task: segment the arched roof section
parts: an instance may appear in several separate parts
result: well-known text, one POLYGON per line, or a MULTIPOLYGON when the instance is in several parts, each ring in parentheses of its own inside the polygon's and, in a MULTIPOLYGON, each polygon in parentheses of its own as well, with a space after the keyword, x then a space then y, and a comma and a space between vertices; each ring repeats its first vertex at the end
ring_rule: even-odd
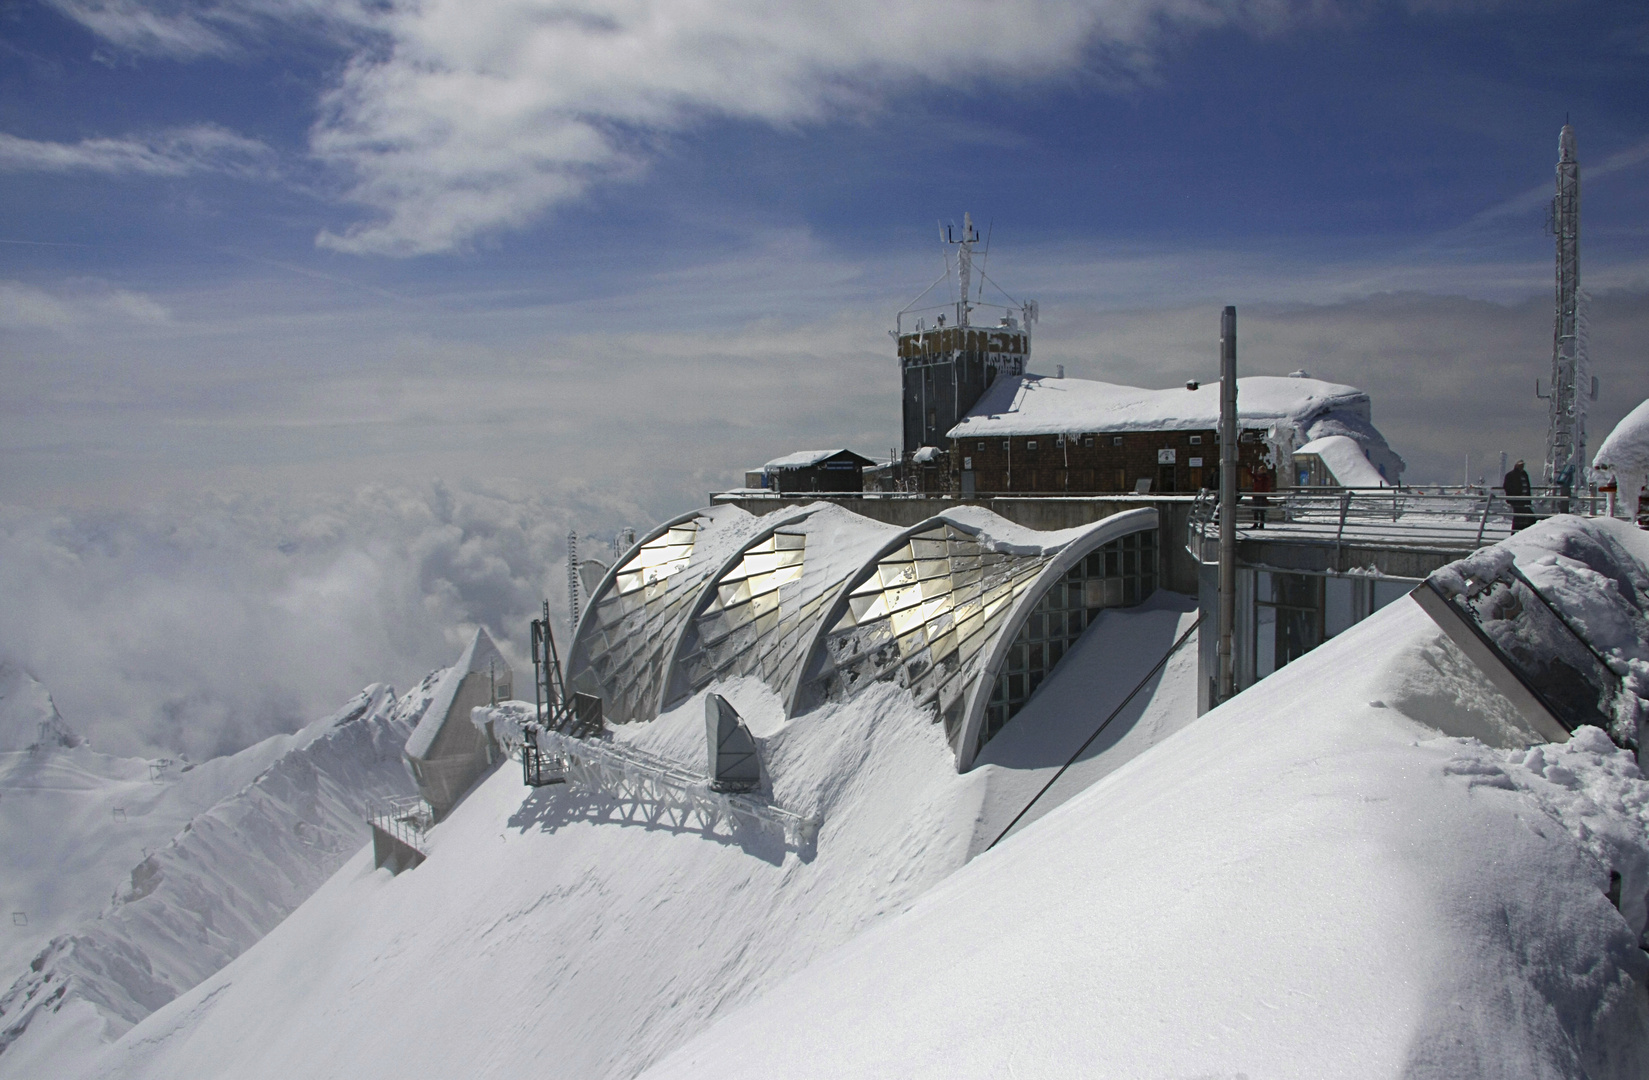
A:
POLYGON ((716 680, 748 675, 760 678, 785 702, 791 698, 820 622, 849 578, 862 569, 866 560, 902 530, 826 503, 813 503, 795 515, 763 529, 721 567, 683 627, 659 711, 668 709, 716 680))
POLYGON ((959 771, 966 771, 1001 724, 987 724, 989 711, 997 707, 1001 723, 1036 691, 1037 683, 1059 663, 1065 649, 1083 633, 1096 610, 1139 603, 1154 587, 1158 516, 1154 509, 1138 509, 1107 517, 1088 527, 1040 564, 1035 580, 1017 594, 1012 608, 1006 613, 979 666, 980 676, 971 682, 953 734, 959 771), (1025 681, 1023 696, 1010 703, 992 699, 1018 673, 1025 681), (1026 654, 1020 672, 1004 674, 1019 649, 1026 654), (1151 533, 1153 542, 1147 548, 1129 539, 1151 533), (1036 663, 1029 662, 1041 650, 1036 663))
POLYGON ((958 510, 932 518, 909 529, 879 550, 838 596, 814 640, 788 710, 792 716, 832 700, 847 700, 874 682, 892 680, 910 690, 922 704, 932 704, 954 738, 969 688, 983 672, 981 665, 1006 616, 1070 533, 1036 534, 982 510, 958 510), (1002 535, 1013 536, 1017 542, 1000 542, 1002 535), (1052 551, 1039 540, 1053 541, 1052 551))
POLYGON ((749 537, 762 529, 764 520, 736 507, 720 505, 677 516, 655 529, 602 577, 578 623, 566 665, 569 689, 602 697, 604 716, 617 724, 655 718, 669 664, 675 654, 681 629, 701 593, 731 553, 742 548, 749 537))

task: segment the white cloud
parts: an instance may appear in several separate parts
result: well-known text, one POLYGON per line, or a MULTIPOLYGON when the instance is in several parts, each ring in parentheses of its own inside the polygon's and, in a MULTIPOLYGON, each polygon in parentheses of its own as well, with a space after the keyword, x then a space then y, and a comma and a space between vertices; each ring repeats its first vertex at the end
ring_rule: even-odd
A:
POLYGON ((171 129, 150 135, 115 138, 88 138, 75 143, 40 141, 0 133, 0 171, 89 172, 177 177, 196 172, 216 172, 249 177, 273 176, 274 153, 266 145, 214 125, 199 125, 191 127, 171 129))
POLYGON ((50 688, 67 720, 103 750, 120 753, 184 752, 197 761, 323 716, 368 681, 391 680, 401 689, 456 655, 470 627, 485 624, 518 661, 518 685, 531 694, 522 673, 527 627, 547 595, 565 612, 563 558, 569 523, 611 534, 624 524, 645 527, 631 509, 564 491, 555 495, 498 488, 450 489, 439 483, 421 490, 374 487, 339 496, 194 498, 138 510, 63 513, 0 507, 0 655, 23 665, 50 688))
POLYGON ((946 4, 852 0, 806 5, 777 5, 751 0, 592 0, 573 4, 526 0, 479 6, 459 0, 393 4, 376 23, 383 45, 358 54, 325 100, 325 114, 312 133, 317 155, 357 178, 350 198, 378 213, 375 220, 318 240, 340 250, 408 255, 449 250, 494 230, 519 226, 556 203, 578 196, 594 181, 625 175, 646 162, 648 140, 713 117, 777 125, 808 123, 878 106, 882 94, 919 84, 961 86, 992 80, 1022 82, 1083 69, 1111 75, 1141 72, 1160 35, 1230 23, 1269 30, 1321 5, 1280 0, 1217 3, 1206 0, 967 0, 946 4))
POLYGON ((161 324, 170 321, 171 313, 165 306, 147 296, 131 291, 86 285, 74 291, 62 290, 55 293, 18 281, 0 281, 0 331, 46 330, 63 332, 98 324, 161 324))

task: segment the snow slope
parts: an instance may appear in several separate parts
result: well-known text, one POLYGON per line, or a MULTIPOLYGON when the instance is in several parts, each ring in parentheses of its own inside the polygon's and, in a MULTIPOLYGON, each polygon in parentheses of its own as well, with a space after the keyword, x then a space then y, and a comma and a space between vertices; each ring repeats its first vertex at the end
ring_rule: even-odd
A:
POLYGON ((1108 609, 1087 629, 1048 681, 983 749, 973 770, 984 777, 986 786, 972 844, 975 853, 990 845, 1101 724, 1115 713, 1105 730, 1014 827, 1016 832, 1196 718, 1196 640, 1194 635, 1130 701, 1124 701, 1196 620, 1195 600, 1160 590, 1140 607, 1108 609))
POLYGON ((963 869, 912 905, 728 1018, 646 1074, 652 1080, 704 1077, 1078 1077, 1243 1076, 1288 1077, 1642 1077, 1649 1068, 1649 961, 1640 946, 1649 889, 1649 790, 1631 757, 1596 729, 1582 729, 1567 745, 1496 751, 1473 739, 1443 737, 1393 707, 1405 687, 1439 676, 1422 668, 1441 635, 1415 603, 1397 602, 1178 732, 963 869), (1620 911, 1610 902, 1611 870, 1619 874, 1620 911))
POLYGON ((397 705, 390 687, 371 686, 336 714, 289 736, 275 737, 239 753, 182 771, 160 769, 151 780, 150 763, 95 755, 86 748, 6 755, 0 782, 4 786, 7 881, 32 893, 42 932, 51 928, 51 941, 7 972, 17 979, 0 998, 0 1079, 57 1073, 218 969, 264 935, 367 841, 364 811, 373 800, 412 793, 399 752, 428 693, 422 688, 397 705))
MULTIPOLYGON (((740 710, 758 740, 778 803, 823 818, 815 848, 785 849, 776 834, 747 832, 732 838, 645 820, 626 822, 612 804, 561 788, 525 789, 517 766, 507 765, 485 780, 429 834, 429 859, 394 879, 360 854, 255 948, 135 1028, 107 1052, 88 1075, 134 1077, 231 1076, 238 1078, 460 1076, 628 1077, 730 1008, 918 896, 965 862, 978 803, 979 777, 956 775, 943 732, 894 685, 874 686, 852 701, 784 722, 780 703, 761 683, 745 678, 717 687, 740 710)), ((705 754, 703 694, 653 722, 620 728, 619 738, 703 770, 705 754)))

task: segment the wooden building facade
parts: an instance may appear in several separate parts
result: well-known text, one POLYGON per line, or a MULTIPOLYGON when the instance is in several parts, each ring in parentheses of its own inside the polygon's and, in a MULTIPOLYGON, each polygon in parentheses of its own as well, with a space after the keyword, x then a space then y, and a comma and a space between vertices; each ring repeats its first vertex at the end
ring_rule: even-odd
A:
MULTIPOLYGON (((1119 432, 1010 434, 957 437, 951 449, 950 490, 961 493, 1035 493, 1039 494, 1090 493, 1190 493, 1217 486, 1219 447, 1217 431, 1206 429, 1119 432)), ((1276 487, 1274 474, 1265 461, 1267 450, 1262 431, 1252 428, 1239 434, 1239 490, 1254 490, 1257 476, 1264 490, 1276 487)))

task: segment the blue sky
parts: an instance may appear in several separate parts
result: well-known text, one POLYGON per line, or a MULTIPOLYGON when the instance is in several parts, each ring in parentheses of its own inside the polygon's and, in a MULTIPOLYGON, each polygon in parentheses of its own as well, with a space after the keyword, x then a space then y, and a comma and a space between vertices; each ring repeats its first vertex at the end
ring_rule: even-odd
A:
POLYGON ((806 6, 731 0, 20 0, 0 7, 0 653, 44 679, 67 717, 109 750, 217 753, 324 714, 369 680, 411 685, 482 623, 516 653, 542 596, 564 611, 563 537, 576 526, 590 546, 693 505, 762 461, 797 448, 848 445, 874 455, 898 441, 897 374, 886 330, 941 266, 935 221, 971 213, 993 231, 992 278, 1042 304, 1032 367, 1158 387, 1215 375, 1219 307, 1239 304, 1244 371, 1311 374, 1360 385, 1415 482, 1492 474, 1501 451, 1541 459, 1546 415, 1532 389, 1550 367, 1552 242, 1542 228, 1563 117, 1577 124, 1584 178, 1582 252, 1594 366, 1605 387, 1592 419, 1593 445, 1649 388, 1649 12, 1639 3, 1326 0, 825 0, 806 6))
POLYGON ((1528 389, 1546 369, 1550 239, 1541 231, 1559 124, 1574 119, 1586 168, 1583 264, 1593 310, 1594 361, 1608 388, 1594 430, 1649 394, 1639 348, 1649 282, 1649 12, 1627 3, 1221 3, 1160 0, 935 5, 832 2, 785 14, 742 3, 317 4, 306 0, 56 0, 8 5, 0 15, 0 278, 10 289, 0 320, 11 385, 0 497, 38 504, 149 497, 175 488, 337 485, 407 475, 625 478, 649 470, 649 515, 800 439, 881 448, 895 439, 894 369, 882 330, 938 263, 934 221, 968 211, 995 229, 994 278, 1043 302, 1037 366, 1163 385, 1212 365, 1204 331, 1225 301, 1244 305, 1249 370, 1308 370, 1365 386, 1414 479, 1450 479, 1464 454, 1539 453, 1544 417, 1528 389), (1333 331, 1386 318, 1379 356, 1333 331), (465 379, 507 388, 457 407, 465 379), (507 453, 530 430, 538 451, 507 453))

